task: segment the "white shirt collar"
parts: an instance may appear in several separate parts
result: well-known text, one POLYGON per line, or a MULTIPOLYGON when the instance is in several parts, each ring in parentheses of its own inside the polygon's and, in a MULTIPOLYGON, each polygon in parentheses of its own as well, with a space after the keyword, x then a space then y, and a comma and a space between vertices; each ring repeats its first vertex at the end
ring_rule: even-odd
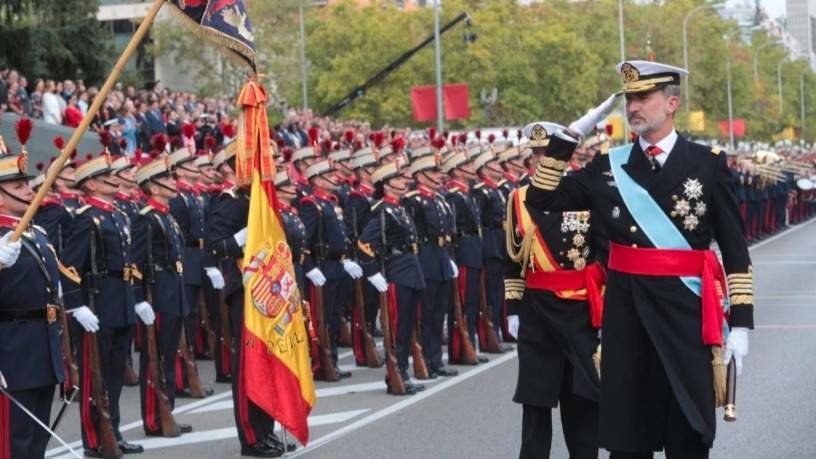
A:
MULTIPOLYGON (((660 148, 663 152, 655 157, 661 166, 662 167, 664 165, 678 138, 678 135, 675 129, 671 129, 673 130, 665 137, 659 141, 655 145, 660 148)), ((647 148, 653 144, 648 143, 642 136, 637 139, 641 148, 645 152, 647 148)))

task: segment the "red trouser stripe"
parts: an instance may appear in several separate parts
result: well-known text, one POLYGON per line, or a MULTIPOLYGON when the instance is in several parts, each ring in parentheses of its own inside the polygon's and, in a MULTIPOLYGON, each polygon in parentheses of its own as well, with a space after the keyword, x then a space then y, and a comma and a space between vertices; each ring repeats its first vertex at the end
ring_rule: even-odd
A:
MULTIPOLYGON (((238 410, 239 420, 247 442, 250 445, 255 445, 257 441, 255 433, 249 420, 248 412, 249 406, 249 402, 247 397, 245 372, 246 364, 245 356, 246 352, 239 349, 240 359, 238 381, 238 399, 239 405, 238 410)), ((242 345, 244 341, 240 340, 238 345, 242 345)))
POLYGON ((95 449, 99 446, 94 425, 91 419, 91 404, 92 384, 90 368, 91 367, 90 356, 90 340, 87 333, 83 335, 82 346, 83 357, 82 374, 83 380, 81 394, 82 398, 81 405, 81 417, 82 429, 87 440, 89 448, 95 449))
POLYGON ((388 286, 388 298, 390 317, 390 322, 392 342, 392 346, 396 346, 397 337, 398 313, 398 302, 396 289, 396 285, 391 282, 388 286))
POLYGON ((0 427, 0 459, 11 459, 10 446, 10 432, 11 428, 10 423, 10 400, 4 395, 0 393, 0 419, 2 427, 0 427))

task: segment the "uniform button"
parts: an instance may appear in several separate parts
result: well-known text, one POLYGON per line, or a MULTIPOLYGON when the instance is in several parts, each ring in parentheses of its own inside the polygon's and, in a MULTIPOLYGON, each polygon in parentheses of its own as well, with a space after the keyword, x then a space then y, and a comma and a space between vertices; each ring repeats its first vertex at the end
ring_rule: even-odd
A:
POLYGON ((632 244, 631 247, 636 248, 638 247, 637 244, 632 244))
POLYGON ((637 232, 637 226, 634 226, 634 225, 630 227, 630 232, 633 233, 637 232))

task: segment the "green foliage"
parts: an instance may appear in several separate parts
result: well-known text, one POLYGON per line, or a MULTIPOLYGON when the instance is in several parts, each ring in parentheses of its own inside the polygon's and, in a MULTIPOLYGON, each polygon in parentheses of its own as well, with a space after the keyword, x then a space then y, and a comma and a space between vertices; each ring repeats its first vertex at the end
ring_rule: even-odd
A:
POLYGON ((0 62, 20 70, 26 75, 33 77, 44 76, 52 78, 80 78, 91 84, 100 84, 110 70, 111 52, 108 43, 108 34, 96 20, 95 16, 99 0, 6 0, 0 4, 0 49, 0 62))

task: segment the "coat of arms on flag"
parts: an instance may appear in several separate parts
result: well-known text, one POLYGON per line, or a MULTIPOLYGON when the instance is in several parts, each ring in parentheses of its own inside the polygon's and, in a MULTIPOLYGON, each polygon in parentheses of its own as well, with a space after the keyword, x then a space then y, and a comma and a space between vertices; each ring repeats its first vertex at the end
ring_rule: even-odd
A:
POLYGON ((287 267, 291 267, 291 250, 284 241, 278 241, 274 248, 267 242, 252 256, 249 263, 244 270, 243 279, 245 287, 251 291, 252 304, 264 316, 276 320, 275 331, 282 336, 286 327, 291 320, 300 303, 300 294, 297 287, 294 275, 287 267))

